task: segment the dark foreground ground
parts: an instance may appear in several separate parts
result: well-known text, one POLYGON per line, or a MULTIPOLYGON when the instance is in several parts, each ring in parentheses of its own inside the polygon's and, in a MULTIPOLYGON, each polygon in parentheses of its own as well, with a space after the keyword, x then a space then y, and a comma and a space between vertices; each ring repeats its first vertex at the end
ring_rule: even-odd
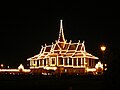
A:
POLYGON ((0 90, 5 89, 13 90, 13 89, 17 90, 15 89, 21 89, 25 90, 23 89, 30 90, 28 89, 35 90, 106 90, 104 89, 108 90, 112 90, 113 88, 112 84, 112 79, 109 77, 104 75, 100 76, 85 75, 83 76, 65 76, 59 77, 51 76, 47 76, 31 75, 0 75, 0 88, 3 88, 1 89, 0 90))

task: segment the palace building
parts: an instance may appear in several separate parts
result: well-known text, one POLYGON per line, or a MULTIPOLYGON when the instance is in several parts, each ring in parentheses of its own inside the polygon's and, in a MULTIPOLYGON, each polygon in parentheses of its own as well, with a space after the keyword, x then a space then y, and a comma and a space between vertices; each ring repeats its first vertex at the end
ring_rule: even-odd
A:
MULTIPOLYGON (((60 28, 58 40, 57 40, 53 43, 50 45, 46 45, 41 47, 41 52, 36 55, 27 59, 30 63, 30 68, 31 72, 45 74, 51 73, 54 74, 65 74, 63 73, 72 74, 83 74, 91 72, 94 74, 97 71, 96 62, 100 61, 98 60, 99 58, 87 52, 85 48, 85 42, 80 42, 80 40, 76 43, 72 42, 71 39, 68 43, 65 39, 63 29, 62 20, 60 20, 60 28)), ((100 65, 100 62, 99 63, 100 65)), ((98 64, 97 65, 98 67, 98 64)))

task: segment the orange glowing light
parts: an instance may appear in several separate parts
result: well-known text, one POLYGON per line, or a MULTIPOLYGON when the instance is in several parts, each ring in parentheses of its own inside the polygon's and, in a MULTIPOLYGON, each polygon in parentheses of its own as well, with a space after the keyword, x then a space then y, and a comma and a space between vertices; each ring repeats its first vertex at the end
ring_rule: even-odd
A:
POLYGON ((1 68, 2 67, 5 65, 1 64, 1 68))
POLYGON ((104 46, 102 46, 100 47, 102 51, 105 51, 106 49, 106 47, 104 46))

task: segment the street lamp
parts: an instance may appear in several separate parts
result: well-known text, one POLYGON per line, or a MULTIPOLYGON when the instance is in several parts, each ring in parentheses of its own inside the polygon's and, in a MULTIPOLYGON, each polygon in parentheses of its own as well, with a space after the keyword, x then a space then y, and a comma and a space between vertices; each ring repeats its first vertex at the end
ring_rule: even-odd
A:
POLYGON ((106 48, 105 46, 102 46, 100 47, 103 52, 107 49, 106 48))
POLYGON ((3 68, 3 66, 5 65, 1 64, 1 68, 3 68))
POLYGON ((102 59, 103 63, 103 73, 104 71, 105 62, 104 59, 104 53, 106 49, 106 46, 103 45, 100 47, 102 52, 102 57, 103 61, 102 59))

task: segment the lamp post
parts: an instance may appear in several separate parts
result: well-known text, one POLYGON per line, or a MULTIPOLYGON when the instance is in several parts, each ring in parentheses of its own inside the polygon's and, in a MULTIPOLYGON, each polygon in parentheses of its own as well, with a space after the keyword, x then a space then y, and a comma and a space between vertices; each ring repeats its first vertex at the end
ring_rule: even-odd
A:
POLYGON ((104 72, 104 67, 105 63, 104 58, 104 53, 106 49, 106 45, 105 47, 104 45, 100 47, 102 52, 102 57, 103 61, 102 59, 103 63, 103 74, 104 72))

